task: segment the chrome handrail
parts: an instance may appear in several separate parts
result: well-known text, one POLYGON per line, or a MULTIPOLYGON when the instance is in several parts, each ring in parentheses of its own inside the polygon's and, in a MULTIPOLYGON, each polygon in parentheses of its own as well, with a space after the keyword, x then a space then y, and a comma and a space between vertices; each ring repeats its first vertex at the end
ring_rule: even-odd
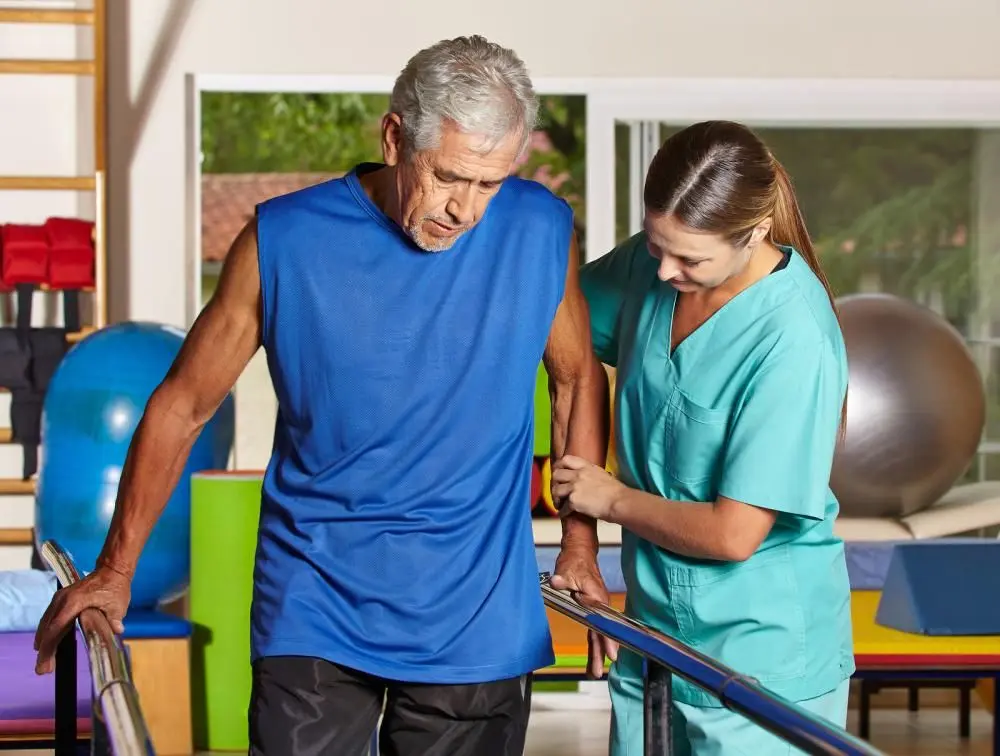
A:
MULTIPOLYGON (((551 574, 546 572, 539 575, 543 599, 547 606, 642 656, 650 665, 646 675, 657 674, 657 666, 666 672, 667 683, 666 707, 670 707, 669 676, 676 675, 715 695, 725 707, 741 714, 758 725, 807 753, 819 755, 884 756, 883 752, 820 717, 797 706, 765 688, 756 681, 725 666, 695 649, 627 616, 611 607, 571 592, 555 589, 550 583, 551 574)), ((646 724, 669 719, 669 712, 650 712, 647 699, 646 724)), ((669 753, 669 723, 658 725, 666 731, 654 742, 669 753)), ((647 679, 647 698, 652 689, 659 705, 663 706, 662 682, 651 688, 647 679)), ((647 752, 651 742, 647 733, 647 752)))
MULTIPOLYGON (((77 621, 87 650, 92 679, 95 722, 94 738, 98 737, 97 728, 102 727, 105 731, 109 749, 114 756, 152 756, 154 752, 151 738, 139 702, 138 693, 132 681, 123 640, 115 633, 103 612, 93 608, 82 611, 77 621)), ((41 556, 54 572, 61 587, 65 588, 79 581, 80 575, 72 559, 56 542, 49 540, 41 545, 41 556)), ((75 643, 74 633, 70 632, 64 642, 75 643)), ((75 701, 72 716, 76 716, 75 701)))

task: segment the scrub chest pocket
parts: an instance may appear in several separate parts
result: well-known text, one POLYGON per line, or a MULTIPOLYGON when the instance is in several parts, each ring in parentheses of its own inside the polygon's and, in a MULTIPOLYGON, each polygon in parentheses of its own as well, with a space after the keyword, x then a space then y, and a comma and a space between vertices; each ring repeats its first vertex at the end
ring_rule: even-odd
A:
POLYGON ((730 422, 730 408, 712 408, 695 402, 679 389, 675 387, 662 410, 651 448, 651 463, 657 466, 691 495, 694 500, 706 501, 715 500, 715 485, 721 474, 730 422))

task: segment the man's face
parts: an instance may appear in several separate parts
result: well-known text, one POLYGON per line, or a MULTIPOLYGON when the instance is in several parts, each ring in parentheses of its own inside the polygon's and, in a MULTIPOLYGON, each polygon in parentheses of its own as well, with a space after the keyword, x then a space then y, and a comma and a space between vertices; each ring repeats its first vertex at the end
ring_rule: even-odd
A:
POLYGON ((399 202, 399 222, 418 247, 427 252, 440 252, 451 248, 461 235, 473 227, 482 217, 490 200, 495 196, 504 180, 511 174, 520 150, 519 134, 511 134, 488 152, 481 149, 482 137, 461 132, 453 123, 442 124, 440 143, 436 148, 413 153, 402 150, 402 133, 395 115, 386 117, 383 146, 386 165, 396 165, 397 187, 399 202))

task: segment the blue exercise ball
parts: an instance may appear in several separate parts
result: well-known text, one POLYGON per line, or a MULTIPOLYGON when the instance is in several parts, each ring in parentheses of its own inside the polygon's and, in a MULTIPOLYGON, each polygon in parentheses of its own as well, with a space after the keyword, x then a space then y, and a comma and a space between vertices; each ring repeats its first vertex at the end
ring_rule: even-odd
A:
MULTIPOLYGON (((36 500, 36 542, 52 539, 69 552, 81 572, 92 571, 104 543, 114 511, 119 481, 133 434, 151 396, 167 374, 183 343, 184 331, 157 323, 129 322, 111 326, 93 333, 69 350, 52 377, 45 396, 42 423, 42 451, 36 500)), ((190 560, 190 474, 204 469, 225 469, 234 438, 234 405, 230 394, 204 428, 195 443, 179 481, 140 556, 131 588, 131 608, 147 609, 180 596, 188 587, 190 560)))

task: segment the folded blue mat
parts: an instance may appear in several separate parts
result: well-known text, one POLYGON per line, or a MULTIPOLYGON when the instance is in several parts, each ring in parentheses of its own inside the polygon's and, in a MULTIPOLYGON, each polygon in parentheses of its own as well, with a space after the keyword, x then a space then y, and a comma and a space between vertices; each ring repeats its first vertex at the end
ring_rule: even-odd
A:
POLYGON ((850 541, 845 543, 845 554, 851 590, 882 590, 897 541, 850 541))
MULTIPOLYGON (((598 565, 607 588, 610 593, 625 593, 625 586, 620 563, 620 547, 602 547, 598 553, 598 565)), ((558 546, 536 546, 536 558, 540 572, 553 572, 556 559, 560 550, 558 546)))
MULTIPOLYGON (((882 590, 895 542, 890 541, 878 542, 845 542, 845 557, 851 590, 882 590)), ((617 546, 602 546, 599 552, 598 563, 609 592, 625 592, 625 585, 620 562, 621 548, 617 546)), ((553 571, 555 560, 559 552, 559 546, 536 546, 536 558, 540 571, 553 571)))
POLYGON ((34 632, 43 614, 55 593, 57 586, 57 580, 54 573, 40 570, 13 570, 0 572, 0 632, 34 632))
POLYGON ((122 637, 126 640, 187 638, 191 637, 193 630, 193 623, 183 618, 150 609, 129 609, 123 621, 125 631, 122 637))

